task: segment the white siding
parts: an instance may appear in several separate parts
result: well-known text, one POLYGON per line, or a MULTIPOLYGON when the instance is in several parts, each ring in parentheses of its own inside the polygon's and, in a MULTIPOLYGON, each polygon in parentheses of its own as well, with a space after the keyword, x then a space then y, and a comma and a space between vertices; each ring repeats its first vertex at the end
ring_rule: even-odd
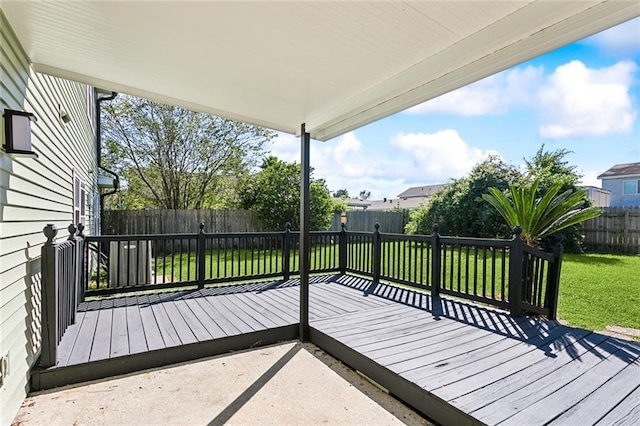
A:
MULTIPOLYGON (((91 221, 94 214, 92 201, 96 188, 96 162, 94 129, 88 115, 86 98, 88 86, 33 72, 24 51, 18 42, 1 9, 0 11, 0 110, 11 109, 35 113, 38 122, 32 123, 32 145, 39 158, 13 158, 0 149, 0 356, 10 354, 10 373, 0 390, 0 425, 10 424, 28 391, 29 371, 35 364, 39 351, 40 335, 40 250, 45 239, 41 231, 47 223, 53 223, 60 229, 59 238, 67 238, 66 228, 72 221, 73 205, 72 178, 74 171, 87 185, 87 213, 85 221, 91 221), (59 117, 60 105, 73 120, 65 125, 59 117)), ((0 119, 0 138, 4 146, 4 122, 0 119)), ((88 232, 92 223, 86 223, 88 232)))

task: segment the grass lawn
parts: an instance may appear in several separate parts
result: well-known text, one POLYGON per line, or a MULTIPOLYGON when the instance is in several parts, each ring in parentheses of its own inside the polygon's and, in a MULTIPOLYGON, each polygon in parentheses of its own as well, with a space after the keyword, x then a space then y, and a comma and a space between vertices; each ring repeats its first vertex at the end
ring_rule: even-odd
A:
POLYGON ((615 325, 640 329, 640 256, 589 254, 583 255, 565 254, 563 261, 560 288, 558 317, 571 325, 594 330, 602 330, 608 325, 615 325))
MULTIPOLYGON (((207 250, 205 254, 205 279, 230 278, 273 273, 280 273, 282 269, 282 254, 280 249, 266 250, 257 250, 235 248, 226 250, 207 250)), ((196 252, 183 252, 156 258, 154 264, 154 273, 159 276, 164 275, 175 281, 187 281, 196 279, 196 252)), ((337 267, 338 263, 338 255, 337 246, 321 245, 312 247, 310 251, 311 267, 317 269, 337 267)), ((290 271, 299 271, 299 258, 297 250, 292 249, 290 255, 290 271)))

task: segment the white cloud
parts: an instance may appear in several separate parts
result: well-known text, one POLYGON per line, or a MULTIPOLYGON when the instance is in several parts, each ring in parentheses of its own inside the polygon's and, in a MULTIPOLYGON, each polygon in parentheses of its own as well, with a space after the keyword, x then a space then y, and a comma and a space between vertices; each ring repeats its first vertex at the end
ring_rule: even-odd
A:
POLYGON ((636 18, 626 22, 585 39, 583 43, 596 46, 601 52, 614 57, 628 57, 636 54, 640 54, 640 18, 636 18))
MULTIPOLYGON (((630 94, 630 87, 638 67, 633 61, 622 61, 612 66, 600 69, 591 69, 579 61, 573 61, 558 67, 550 76, 544 77, 542 67, 534 67, 518 68, 505 71, 412 108, 405 112, 412 114, 451 114, 461 116, 475 116, 506 113, 511 107, 528 106, 542 118, 539 130, 542 137, 554 139, 581 136, 600 136, 608 134, 625 133, 631 131, 637 116, 630 94)), ((628 31, 628 27, 623 27, 621 31, 628 31)), ((635 42, 640 44, 640 38, 635 42)))
POLYGON ((280 132, 278 132, 276 137, 271 142, 271 146, 267 146, 266 148, 269 152, 269 154, 275 156, 281 160, 289 163, 294 162, 300 163, 300 139, 294 135, 280 132))
MULTIPOLYGON (((327 142, 312 141, 311 146, 310 157, 315 177, 325 179, 330 190, 334 191, 344 187, 355 197, 362 190, 371 191, 371 199, 393 198, 411 186, 446 182, 451 178, 458 178, 467 174, 476 163, 494 151, 484 151, 467 145, 455 130, 445 130, 430 134, 422 133, 398 134, 387 144, 375 146, 368 146, 367 141, 361 141, 353 131, 335 140, 327 142)), ((290 135, 282 134, 277 137, 270 152, 286 162, 300 162, 299 152, 299 139, 290 135)))
POLYGON ((629 87, 637 67, 635 63, 628 61, 622 61, 610 67, 599 69, 590 69, 579 61, 573 61, 557 68, 540 91, 538 96, 543 117, 543 122, 540 127, 541 136, 547 138, 561 138, 581 136, 595 136, 616 133, 625 133, 631 131, 638 112, 633 107, 629 93, 629 87))
POLYGON ((415 161, 414 165, 433 181, 443 182, 451 178, 459 178, 468 173, 476 163, 484 159, 490 154, 498 154, 494 151, 484 151, 467 145, 455 130, 443 130, 432 134, 420 133, 398 134, 391 143, 402 150, 411 154, 415 161))
POLYGON ((599 171, 589 170, 586 171, 582 171, 583 177, 581 178, 580 185, 587 186, 593 186, 598 187, 602 186, 600 180, 596 178, 603 172, 603 170, 599 171))
POLYGON ((508 70, 494 75, 409 109, 405 112, 412 114, 455 114, 463 116, 477 116, 504 113, 512 106, 530 103, 533 96, 532 90, 543 81, 543 67, 528 66, 527 67, 508 70))

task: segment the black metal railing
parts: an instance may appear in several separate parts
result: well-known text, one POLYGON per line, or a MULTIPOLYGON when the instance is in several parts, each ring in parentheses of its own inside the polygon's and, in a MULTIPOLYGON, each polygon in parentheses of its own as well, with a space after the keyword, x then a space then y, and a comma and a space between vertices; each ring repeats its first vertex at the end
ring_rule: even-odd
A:
MULTIPOLYGON (((521 230, 516 226, 513 239, 486 239, 440 236, 436 225, 431 235, 409 235, 381 233, 378 226, 371 232, 350 232, 343 226, 342 232, 312 232, 310 236, 310 273, 351 273, 371 278, 374 282, 383 281, 430 291, 433 297, 446 295, 488 304, 510 310, 515 315, 526 313, 543 314, 555 320, 562 251, 560 241, 552 253, 546 253, 526 245, 520 237, 521 230)), ((289 279, 300 273, 299 248, 300 234, 289 229, 278 232, 208 234, 201 223, 200 232, 192 234, 103 236, 84 236, 82 288, 85 295, 102 295, 134 291, 191 286, 203 287, 208 284, 275 278, 289 279)))
MULTIPOLYGON (((196 285, 200 287, 210 284, 276 277, 282 277, 286 280, 299 273, 299 232, 292 232, 289 226, 282 232, 206 234, 202 223, 200 232, 191 234, 137 235, 115 236, 85 236, 84 292, 88 295, 102 295, 150 289, 182 287, 196 285)), ((310 266, 313 272, 339 272, 340 259, 339 252, 340 232, 311 232, 310 266)))
POLYGON ((513 245, 520 244, 521 240, 516 239, 510 240, 440 237, 437 249, 441 254, 441 277, 439 293, 460 297, 505 308, 509 307, 508 299, 509 279, 508 275, 510 268, 509 254, 513 245))

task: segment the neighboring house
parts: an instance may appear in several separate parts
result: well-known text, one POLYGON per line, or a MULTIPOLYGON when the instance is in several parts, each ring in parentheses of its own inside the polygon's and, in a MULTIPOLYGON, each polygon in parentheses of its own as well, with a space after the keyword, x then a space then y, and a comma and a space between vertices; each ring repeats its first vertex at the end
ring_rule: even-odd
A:
POLYGON ((611 192, 608 190, 592 186, 583 186, 582 188, 586 190, 588 198, 592 200, 593 206, 598 207, 610 207, 610 200, 611 192))
POLYGON ((412 187, 399 194, 398 198, 394 199, 372 200, 367 210, 384 211, 399 209, 407 210, 416 209, 427 203, 430 197, 448 185, 449 184, 439 184, 435 185, 427 185, 412 187))
POLYGON ((351 210, 367 210, 371 204, 371 202, 367 200, 363 200, 356 198, 334 198, 334 199, 343 203, 351 210))
POLYGON ((4 119, 0 119, 0 136, 2 148, 0 154, 0 297, 0 358, 8 357, 9 372, 0 383, 0 424, 10 424, 29 390, 30 369, 37 360, 40 348, 40 296, 41 248, 46 239, 41 231, 50 222, 59 227, 58 240, 67 239, 69 224, 83 222, 89 232, 94 226, 94 219, 98 214, 96 147, 94 89, 88 86, 34 72, 23 48, 18 41, 2 10, 0 10, 0 106, 3 114, 8 110, 33 113, 38 120, 31 123, 32 150, 38 157, 7 154, 4 119))
POLYGON ((395 199, 373 200, 371 204, 367 210, 376 211, 385 211, 397 209, 409 210, 416 209, 426 202, 423 198, 413 198, 403 199, 397 198, 395 199))
POLYGON ((421 199, 426 202, 429 198, 447 186, 449 184, 437 184, 433 185, 427 185, 412 187, 409 188, 400 194, 399 193, 398 198, 405 200, 412 199, 421 199))
POLYGON ((640 206, 640 162, 635 163, 617 164, 607 170, 597 177, 602 181, 602 188, 610 191, 610 207, 633 206, 640 206))

